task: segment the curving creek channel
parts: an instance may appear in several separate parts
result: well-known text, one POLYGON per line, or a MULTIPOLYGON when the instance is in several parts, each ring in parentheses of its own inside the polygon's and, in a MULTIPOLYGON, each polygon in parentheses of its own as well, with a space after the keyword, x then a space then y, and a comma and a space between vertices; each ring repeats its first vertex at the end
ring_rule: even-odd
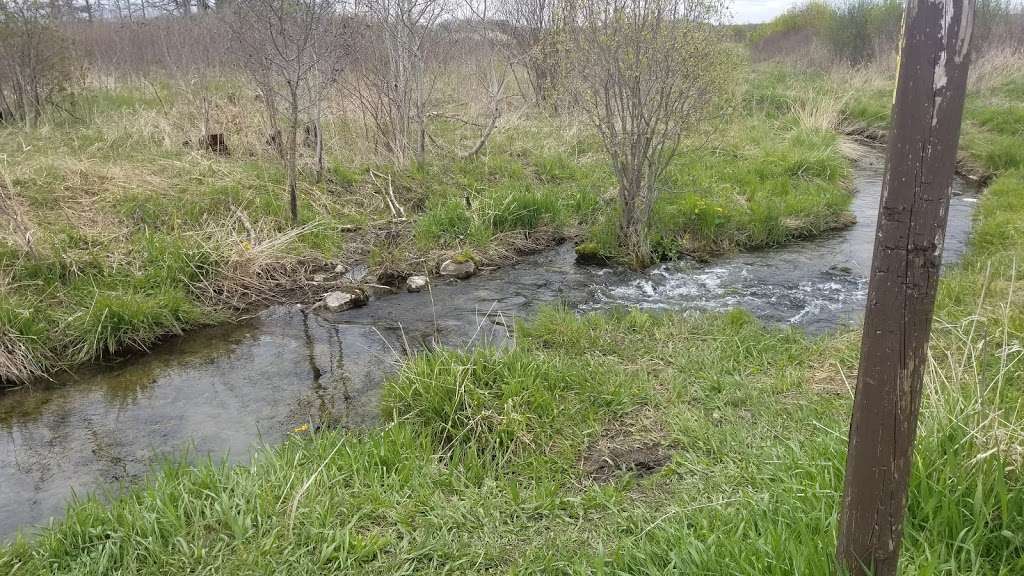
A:
MULTIPOLYGON (((243 323, 194 331, 161 345, 152 352, 111 366, 94 366, 45 384, 0 393, 0 542, 60 515, 74 495, 109 494, 142 478, 156 460, 187 451, 194 458, 210 456, 245 463, 257 446, 278 442, 300 424, 358 426, 374 422, 381 383, 407 353, 437 344, 461 346, 505 340, 515 318, 526 316, 539 305, 559 301, 583 311, 626 305, 652 309, 717 310, 742 307, 768 322, 820 332, 857 321, 864 305, 883 167, 882 155, 875 153, 854 166, 856 226, 825 237, 772 250, 735 255, 707 264, 683 261, 658 266, 643 273, 576 266, 572 246, 567 244, 462 282, 435 283, 431 291, 383 297, 365 307, 341 313, 307 312, 293 306, 272 307, 243 323)), ((945 251, 946 262, 957 260, 965 248, 976 196, 969 183, 955 181, 945 251)))

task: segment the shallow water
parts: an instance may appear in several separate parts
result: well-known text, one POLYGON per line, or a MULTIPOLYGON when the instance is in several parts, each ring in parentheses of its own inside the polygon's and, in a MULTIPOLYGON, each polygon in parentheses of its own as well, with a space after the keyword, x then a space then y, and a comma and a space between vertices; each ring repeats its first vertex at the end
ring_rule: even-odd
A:
MULTIPOLYGON (((569 244, 529 258, 515 266, 481 274, 468 281, 435 284, 430 292, 389 296, 343 314, 307 313, 293 306, 272 307, 245 323, 195 331, 158 347, 154 352, 111 366, 86 368, 51 385, 0 393, 0 539, 11 537, 17 529, 43 524, 61 513, 72 495, 111 490, 140 478, 156 459, 190 450, 194 456, 226 457, 231 462, 245 462, 256 445, 278 442, 301 424, 359 426, 375 421, 381 381, 409 351, 440 344, 461 346, 482 341, 504 342, 514 318, 527 315, 537 306, 559 300, 584 311, 625 304, 655 309, 713 310, 743 307, 769 322, 797 325, 815 333, 856 322, 864 305, 882 170, 880 155, 856 166, 853 211, 859 220, 855 226, 827 237, 771 250, 733 256, 707 264, 680 262, 662 265, 643 273, 575 266, 569 244)), ((957 260, 965 248, 975 197, 964 183, 956 182, 945 249, 946 262, 957 260)))

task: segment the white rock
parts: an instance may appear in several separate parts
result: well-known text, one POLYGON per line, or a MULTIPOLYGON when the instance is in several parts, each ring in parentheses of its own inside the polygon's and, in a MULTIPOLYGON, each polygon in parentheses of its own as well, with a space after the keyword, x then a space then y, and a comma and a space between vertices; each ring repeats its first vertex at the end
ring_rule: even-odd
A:
POLYGON ((441 275, 461 279, 465 279, 473 276, 476 272, 476 265, 470 260, 462 262, 457 262, 453 260, 446 260, 441 266, 439 271, 441 275))
POLYGON ((429 279, 425 276, 410 276, 406 281, 406 289, 410 292, 419 292, 428 285, 429 279))
POLYGON ((366 294, 359 290, 353 290, 351 291, 336 291, 328 293, 323 300, 324 307, 329 311, 334 312, 341 312, 356 307, 365 305, 367 301, 366 294))

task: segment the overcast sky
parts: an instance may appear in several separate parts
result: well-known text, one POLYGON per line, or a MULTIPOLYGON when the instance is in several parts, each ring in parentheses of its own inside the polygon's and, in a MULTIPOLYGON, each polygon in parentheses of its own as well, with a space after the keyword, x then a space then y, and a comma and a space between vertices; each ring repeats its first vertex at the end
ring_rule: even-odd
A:
POLYGON ((734 0, 732 4, 732 11, 735 23, 745 23, 764 22, 770 20, 792 6, 800 3, 799 0, 734 0))

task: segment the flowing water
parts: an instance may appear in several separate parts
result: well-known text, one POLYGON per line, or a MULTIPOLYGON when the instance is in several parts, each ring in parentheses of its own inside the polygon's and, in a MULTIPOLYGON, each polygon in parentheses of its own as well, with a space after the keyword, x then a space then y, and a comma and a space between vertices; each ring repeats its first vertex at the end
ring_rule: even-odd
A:
MULTIPOLYGON (((880 155, 857 164, 853 208, 858 224, 828 237, 775 249, 733 256, 707 264, 680 262, 661 265, 644 273, 575 266, 572 246, 565 245, 502 269, 483 273, 465 282, 436 283, 429 292, 381 297, 366 307, 337 314, 304 311, 294 306, 273 307, 244 323, 195 331, 159 346, 154 352, 113 365, 87 368, 51 384, 0 393, 0 540, 60 515, 74 494, 112 492, 142 477, 155 460, 188 451, 194 457, 212 456, 244 463, 257 445, 278 442, 301 424, 361 426, 375 421, 381 383, 408 352, 437 344, 462 346, 483 341, 503 342, 515 317, 527 316, 536 306, 559 300, 582 311, 625 305, 656 309, 715 310, 742 307, 771 323, 798 325, 814 333, 856 322, 864 305, 882 171, 880 155)), ((956 260, 965 248, 975 198, 964 182, 955 183, 944 259, 956 260)))

